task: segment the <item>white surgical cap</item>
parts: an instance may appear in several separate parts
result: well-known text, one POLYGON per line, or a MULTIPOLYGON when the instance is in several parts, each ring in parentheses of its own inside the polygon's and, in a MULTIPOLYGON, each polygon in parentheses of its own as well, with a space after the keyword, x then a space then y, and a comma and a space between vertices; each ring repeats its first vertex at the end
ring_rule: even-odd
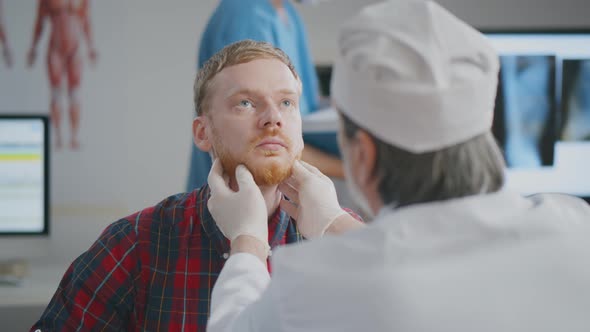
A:
POLYGON ((434 2, 417 0, 392 0, 369 6, 342 27, 338 42, 339 54, 335 62, 331 88, 334 104, 350 119, 383 141, 411 152, 420 153, 438 150, 463 142, 487 131, 491 128, 499 68, 498 57, 488 40, 480 33, 434 2))

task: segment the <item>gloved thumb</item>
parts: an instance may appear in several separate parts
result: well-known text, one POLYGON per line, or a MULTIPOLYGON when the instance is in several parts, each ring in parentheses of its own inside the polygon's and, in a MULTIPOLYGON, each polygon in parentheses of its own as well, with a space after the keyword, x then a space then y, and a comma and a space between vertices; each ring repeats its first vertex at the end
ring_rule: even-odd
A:
POLYGON ((216 159, 213 164, 208 177, 208 183, 211 190, 212 194, 219 194, 226 193, 231 191, 228 186, 224 178, 223 168, 219 159, 216 159))
POLYGON ((309 177, 312 173, 304 167, 300 161, 295 161, 295 162, 292 168, 292 174, 291 179, 296 182, 295 183, 295 184, 299 184, 309 177))
POLYGON ((236 168, 236 181, 237 183, 240 191, 244 189, 252 186, 256 186, 256 184, 251 173, 247 168, 246 166, 242 165, 238 165, 236 168))
POLYGON ((311 181, 315 181, 319 179, 324 181, 327 177, 323 174, 315 167, 303 161, 296 161, 292 168, 292 175, 290 179, 293 185, 302 186, 311 181))

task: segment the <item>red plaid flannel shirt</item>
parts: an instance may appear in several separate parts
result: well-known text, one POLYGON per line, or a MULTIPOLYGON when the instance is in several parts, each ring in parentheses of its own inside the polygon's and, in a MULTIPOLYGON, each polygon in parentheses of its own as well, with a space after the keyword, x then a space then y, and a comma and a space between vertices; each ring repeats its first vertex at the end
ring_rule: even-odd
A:
MULTIPOLYGON (((209 312, 211 291, 230 251, 229 242, 217 227, 207 208, 210 189, 206 186, 192 192, 171 196, 158 204, 115 222, 106 228, 93 245, 73 262, 66 272, 47 308, 30 331, 205 331, 209 312)), ((269 242, 272 247, 302 240, 293 220, 279 209, 269 220, 269 242)))

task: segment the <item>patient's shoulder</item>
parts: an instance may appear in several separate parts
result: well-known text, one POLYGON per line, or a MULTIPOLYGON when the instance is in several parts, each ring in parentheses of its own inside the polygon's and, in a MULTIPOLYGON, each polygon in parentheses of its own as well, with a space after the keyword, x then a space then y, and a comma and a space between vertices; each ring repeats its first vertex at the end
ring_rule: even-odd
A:
POLYGON ((134 226, 139 232, 144 231, 149 231, 155 227, 159 228, 166 227, 173 227, 181 225, 188 222, 193 219, 198 209, 204 204, 206 205, 206 200, 199 201, 198 198, 201 193, 201 189, 197 189, 191 192, 175 194, 167 197, 156 204, 138 211, 126 217, 122 218, 134 226))

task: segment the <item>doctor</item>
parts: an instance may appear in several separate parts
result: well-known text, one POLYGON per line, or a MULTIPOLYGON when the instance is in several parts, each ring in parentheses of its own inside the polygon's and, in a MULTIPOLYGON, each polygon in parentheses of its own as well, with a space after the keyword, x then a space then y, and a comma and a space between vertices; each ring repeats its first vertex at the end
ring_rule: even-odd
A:
MULTIPOLYGON (((230 238, 232 251, 213 290, 208 331, 515 331, 590 331, 590 208, 580 199, 561 195, 537 195, 525 198, 504 188, 504 160, 490 132, 499 65, 498 58, 488 41, 475 30, 432 1, 400 0, 371 5, 342 27, 333 83, 334 103, 341 113, 340 143, 351 189, 376 218, 372 224, 346 233, 280 249, 272 256, 272 282, 267 270, 266 216, 264 202, 245 167, 237 168, 239 191, 229 190, 218 166, 209 175, 212 194, 209 207, 222 231, 230 238), (240 219, 233 215, 244 212, 247 206, 250 213, 240 219)), ((327 225, 342 217, 330 181, 313 167, 297 162, 291 178, 280 188, 290 199, 283 202, 297 222, 320 236, 327 225)))

